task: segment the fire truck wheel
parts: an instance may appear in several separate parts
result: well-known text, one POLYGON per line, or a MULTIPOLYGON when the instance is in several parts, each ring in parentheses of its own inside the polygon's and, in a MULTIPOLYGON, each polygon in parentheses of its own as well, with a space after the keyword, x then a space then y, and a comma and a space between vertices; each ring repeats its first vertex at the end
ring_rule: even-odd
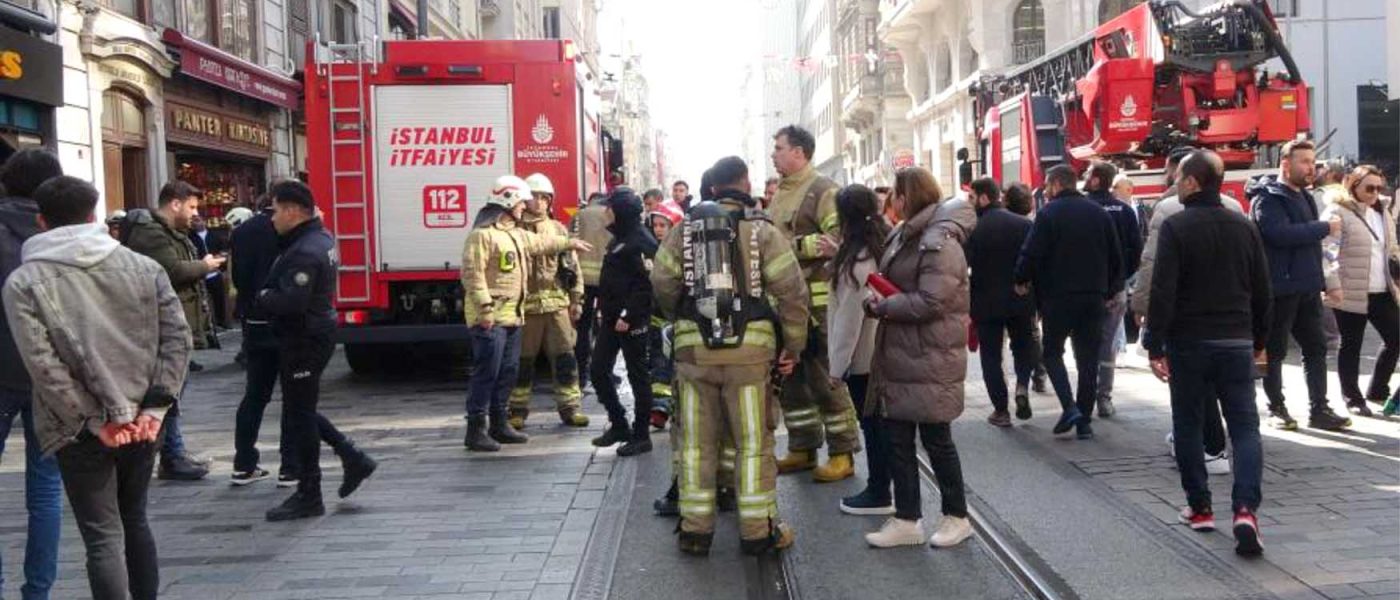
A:
POLYGON ((376 345, 368 344, 344 344, 344 351, 347 361, 353 373, 360 375, 372 374, 378 371, 380 355, 379 349, 376 345))

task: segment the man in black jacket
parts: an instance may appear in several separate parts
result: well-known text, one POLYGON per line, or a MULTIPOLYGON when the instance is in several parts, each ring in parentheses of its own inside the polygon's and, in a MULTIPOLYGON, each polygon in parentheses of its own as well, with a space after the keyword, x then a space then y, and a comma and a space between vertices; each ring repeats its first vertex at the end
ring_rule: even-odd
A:
POLYGON ((1011 425, 1006 381, 1002 365, 1003 337, 1009 334, 1016 378, 1015 400, 1017 419, 1026 420, 1032 417, 1027 390, 1039 353, 1033 337, 1035 310, 1030 297, 1015 295, 1013 288, 1014 272, 1020 249, 1032 226, 1030 219, 1009 212, 1002 204, 1000 190, 996 182, 988 177, 971 181, 970 186, 978 213, 977 226, 964 246, 971 272, 971 314, 981 346, 980 356, 983 379, 995 411, 987 420, 993 425, 1006 428, 1011 425))
POLYGON ((1220 191, 1225 166, 1217 154, 1202 150, 1183 159, 1178 187, 1186 209, 1164 221, 1160 230, 1147 324, 1150 330, 1148 349, 1155 375, 1170 383, 1175 453, 1188 504, 1181 514, 1181 521, 1199 532, 1215 529, 1203 447, 1203 421, 1206 417, 1205 403, 1219 401, 1234 450, 1233 529, 1241 556, 1261 553, 1256 512, 1261 501, 1262 453, 1253 379, 1255 365, 1262 360, 1268 336, 1272 298, 1268 263, 1259 233, 1245 217, 1224 208, 1220 191))
POLYGON ((1064 412, 1052 430, 1059 435, 1076 427, 1079 439, 1092 439, 1091 416, 1097 396, 1097 361, 1106 306, 1124 287, 1122 250, 1112 218, 1097 204, 1077 192, 1075 172, 1066 165, 1052 167, 1046 174, 1045 196, 1051 199, 1038 213, 1021 252, 1015 275, 1017 294, 1027 295, 1033 285, 1043 317, 1044 331, 1043 358, 1064 412), (1065 338, 1071 338, 1078 374, 1078 392, 1071 388, 1063 358, 1065 338))
MULTIPOLYGON (((231 234, 232 279, 236 288, 244 291, 236 300, 242 317, 243 349, 246 356, 246 378, 245 393, 236 413, 234 471, 231 478, 231 485, 244 486, 267 478, 271 475, 259 466, 260 455, 256 445, 266 407, 271 400, 277 382, 280 360, 279 345, 268 316, 256 301, 254 293, 262 288, 279 254, 279 239, 273 220, 274 210, 268 205, 231 234)), ((318 411, 316 418, 320 439, 329 445, 342 460, 345 476, 338 494, 343 498, 353 492, 377 467, 377 463, 355 447, 353 443, 318 411)), ((293 487, 298 481, 297 457, 286 437, 287 429, 285 421, 290 412, 284 409, 282 435, 279 445, 281 464, 279 470, 278 487, 293 487)))
POLYGON ((1297 429, 1297 424, 1287 409, 1283 392, 1282 373, 1291 334, 1301 350, 1310 406, 1309 427, 1336 431, 1351 426, 1351 419, 1336 414, 1328 405, 1327 392, 1326 339, 1322 323, 1324 282, 1321 243, 1329 234, 1336 235, 1341 229, 1341 221, 1321 222, 1313 196, 1307 191, 1312 182, 1315 166, 1315 149, 1309 141, 1297 141, 1285 145, 1282 152, 1279 178, 1258 188, 1247 188, 1246 193, 1252 199, 1251 214, 1259 230, 1268 258, 1274 296, 1273 319, 1267 355, 1269 363, 1263 387, 1268 398, 1271 427, 1287 430, 1297 429))
MULTIPOLYGON (((1124 278, 1136 272, 1138 268, 1143 246, 1141 231, 1132 207, 1112 195, 1112 185, 1118 173, 1116 166, 1106 162, 1097 162, 1091 165, 1086 175, 1085 187, 1088 197, 1099 205, 1113 220, 1120 245, 1123 263, 1122 273, 1124 278)), ((1123 325, 1127 307, 1126 284, 1107 304, 1107 314, 1103 323, 1099 354, 1097 398, 1098 417, 1111 417, 1115 411, 1112 401, 1112 395, 1117 357, 1116 338, 1123 325)))
POLYGON ((603 434, 592 441, 595 446, 604 447, 625 442, 618 450, 619 456, 630 456, 651 451, 649 421, 653 400, 650 385, 647 336, 653 301, 652 287, 646 262, 655 255, 658 244, 641 224, 642 202, 630 188, 620 187, 612 192, 607 201, 609 228, 613 237, 603 261, 599 287, 599 327, 592 360, 592 379, 600 401, 607 410, 610 424, 603 434), (634 399, 634 422, 629 426, 612 374, 619 350, 623 354, 634 399))
MULTIPOLYGON (((54 456, 44 456, 34 425, 33 383, 23 362, 3 306, 0 304, 0 455, 17 416, 22 423, 25 442, 25 505, 29 514, 24 569, 26 580, 21 589, 21 596, 46 598, 57 577, 63 487, 58 464, 54 456)), ((23 243, 40 232, 38 204, 32 199, 33 193, 44 182, 63 174, 59 158, 50 151, 36 148, 22 150, 11 156, 0 170, 0 185, 5 195, 0 201, 0 285, 21 265, 23 243)))
MULTIPOLYGON (((296 492, 279 506, 267 511, 267 521, 280 521, 324 515, 321 491, 319 416, 316 410, 322 373, 333 353, 336 317, 332 299, 336 283, 335 242, 318 217, 310 188, 296 180, 275 183, 269 192, 275 207, 271 220, 278 234, 281 253, 270 269, 256 300, 256 306, 269 320, 278 345, 278 375, 283 392, 283 435, 294 456, 299 478, 296 492)), ((367 471, 347 472, 341 491, 342 498, 374 470, 370 461, 367 471)))

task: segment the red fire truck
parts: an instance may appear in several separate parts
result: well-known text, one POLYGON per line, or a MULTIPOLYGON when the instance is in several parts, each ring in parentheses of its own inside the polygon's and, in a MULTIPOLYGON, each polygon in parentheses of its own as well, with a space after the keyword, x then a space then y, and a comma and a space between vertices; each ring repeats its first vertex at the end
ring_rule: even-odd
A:
POLYGON ((1282 40, 1267 2, 1260 0, 1229 0, 1195 13, 1176 0, 1151 0, 1132 8, 1079 39, 1035 61, 980 82, 973 88, 974 104, 982 117, 978 133, 982 170, 1002 182, 1040 186, 1049 167, 1066 163, 1081 171, 1090 160, 1110 160, 1125 169, 1138 185, 1137 196, 1153 197, 1163 192, 1162 169, 1170 150, 1179 146, 1210 148, 1220 154, 1228 167, 1226 192, 1243 201, 1243 181, 1276 159, 1276 147, 1310 130, 1307 87, 1282 40), (1276 58, 1287 73, 1269 74, 1262 67, 1276 58))
POLYGON ((459 272, 463 245, 476 215, 500 175, 545 173, 556 188, 555 216, 566 221, 577 209, 580 198, 602 186, 602 159, 595 96, 575 61, 574 45, 568 41, 447 41, 425 40, 323 46, 310 43, 305 83, 309 180, 326 224, 336 237, 340 263, 336 303, 340 321, 339 337, 354 372, 367 372, 421 343, 466 340, 459 272))

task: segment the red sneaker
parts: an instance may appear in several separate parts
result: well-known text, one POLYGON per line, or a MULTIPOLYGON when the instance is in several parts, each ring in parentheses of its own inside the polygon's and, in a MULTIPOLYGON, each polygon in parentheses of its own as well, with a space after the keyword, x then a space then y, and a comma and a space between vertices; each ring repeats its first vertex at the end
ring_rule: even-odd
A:
POLYGON ((660 430, 665 430, 669 417, 667 413, 663 411, 653 409, 650 413, 649 417, 651 426, 655 429, 660 430))
POLYGON ((1215 530, 1215 521, 1212 511, 1198 512, 1188 506, 1182 510, 1179 516, 1179 521, 1196 531, 1203 532, 1210 532, 1215 530))
POLYGON ((1260 540, 1259 528, 1256 516, 1247 509, 1241 509, 1234 515, 1233 530, 1237 542, 1236 553, 1241 556, 1260 556, 1263 552, 1263 546, 1260 540))

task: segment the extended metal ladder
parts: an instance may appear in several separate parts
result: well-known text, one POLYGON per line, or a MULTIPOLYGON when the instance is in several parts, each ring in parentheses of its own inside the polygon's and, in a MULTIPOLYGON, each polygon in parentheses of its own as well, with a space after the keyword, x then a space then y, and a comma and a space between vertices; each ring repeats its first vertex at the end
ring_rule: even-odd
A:
POLYGON ((367 119, 368 90, 365 84, 365 42, 346 44, 330 44, 325 46, 325 59, 319 66, 327 83, 328 126, 331 140, 329 148, 332 216, 339 259, 336 298, 338 302, 365 302, 371 300, 372 284, 372 258, 369 240, 370 228, 368 174, 371 159, 367 154, 367 130, 371 125, 367 119))

